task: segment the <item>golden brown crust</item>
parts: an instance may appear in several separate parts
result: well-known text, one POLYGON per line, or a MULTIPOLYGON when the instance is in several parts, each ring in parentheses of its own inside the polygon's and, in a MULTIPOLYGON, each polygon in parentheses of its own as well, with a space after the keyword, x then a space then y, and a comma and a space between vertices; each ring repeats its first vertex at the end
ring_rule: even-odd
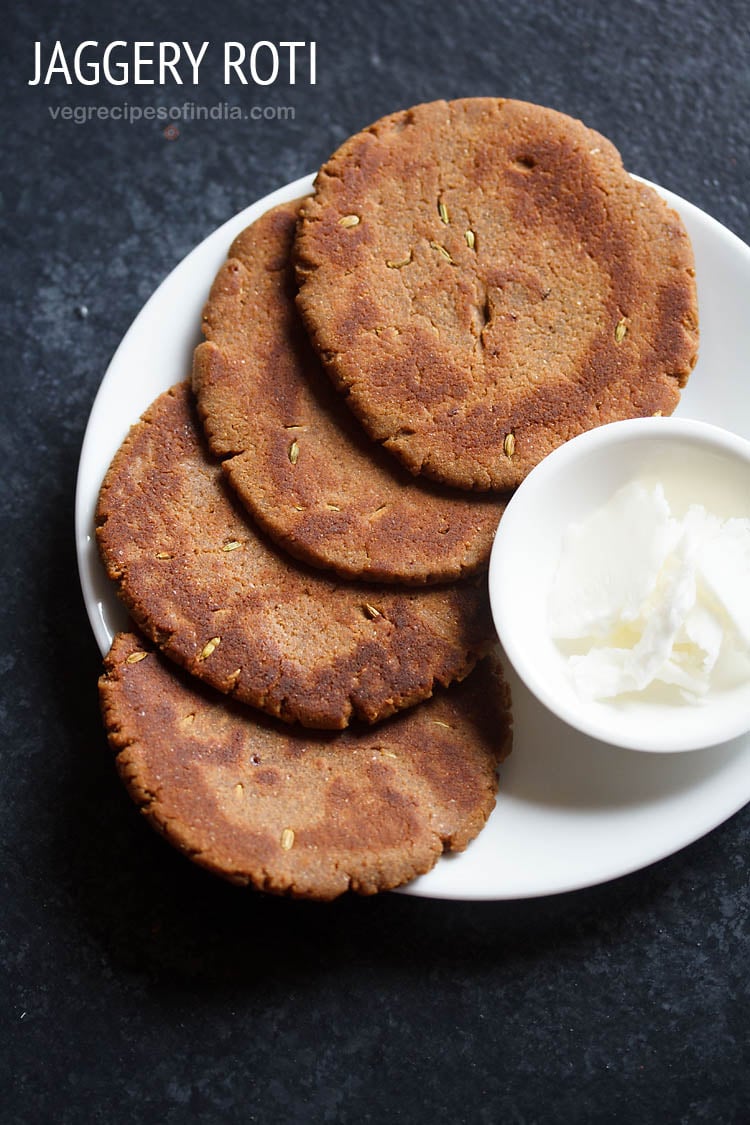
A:
POLYGON ((104 479, 97 510, 97 538, 103 560, 135 622, 169 657, 214 687, 286 720, 298 720, 306 726, 339 729, 355 716, 371 723, 429 697, 435 684, 464 678, 491 640, 492 630, 484 582, 467 581, 456 586, 413 591, 375 584, 343 583, 289 560, 258 533, 228 491, 219 466, 203 450, 187 384, 163 394, 132 429, 104 479))
POLYGON ((468 489, 511 489, 549 451, 577 433, 610 420, 672 411, 697 357, 697 309, 692 250, 681 220, 654 191, 628 176, 613 145, 580 122, 557 112, 521 102, 484 98, 426 104, 385 118, 346 142, 317 175, 315 196, 304 204, 296 244, 299 307, 313 342, 330 375, 365 428, 413 472, 468 489))
POLYGON ((165 837, 197 863, 237 883, 296 897, 331 899, 349 889, 365 894, 395 887, 430 869, 445 849, 462 850, 481 829, 494 806, 497 762, 510 750, 511 726, 509 693, 498 667, 487 660, 459 687, 438 694, 429 702, 380 726, 334 734, 293 730, 207 691, 173 670, 135 634, 118 634, 107 658, 99 686, 103 715, 120 774, 136 804, 165 837))
POLYGON ((236 239, 212 289, 202 320, 206 341, 196 349, 192 382, 210 449, 225 459, 222 466, 236 492, 263 529, 287 551, 313 565, 330 568, 347 578, 415 583, 447 581, 475 571, 487 563, 495 529, 506 503, 501 497, 467 498, 466 494, 419 482, 368 438, 326 378, 304 332, 294 305, 296 287, 290 258, 299 204, 298 200, 267 212, 236 239))

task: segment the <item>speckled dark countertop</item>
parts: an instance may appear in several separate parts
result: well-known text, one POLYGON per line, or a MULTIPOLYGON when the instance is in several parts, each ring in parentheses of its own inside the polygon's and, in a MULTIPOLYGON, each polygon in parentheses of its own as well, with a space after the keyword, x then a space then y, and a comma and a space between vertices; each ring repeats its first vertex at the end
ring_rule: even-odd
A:
MULTIPOLYGON (((546 2, 270 3, 116 5, 20 4, 6 17, 3 41, 3 181, 5 293, 2 434, 2 826, 2 1016, 0 1117, 3 1122, 540 1122, 745 1122, 750 1101, 747 810, 673 858, 606 886, 538 901, 466 904, 388 896, 319 906, 270 900, 212 881, 151 834, 117 782, 100 727, 95 686, 100 662, 80 598, 74 553, 73 498, 79 449, 92 399, 117 343, 153 288, 195 243, 248 202, 316 167, 343 138, 388 110, 440 96, 503 94, 548 104, 580 117, 616 142, 628 168, 677 191, 749 240, 750 13, 747 2, 546 2), (48 106, 173 104, 184 99, 175 91, 29 87, 34 40, 74 45, 82 40, 317 40, 318 84, 231 92, 231 104, 293 105, 295 120, 181 123, 177 140, 165 139, 163 123, 53 122, 48 106)), ((189 97, 208 106, 229 99, 216 66, 189 97)))

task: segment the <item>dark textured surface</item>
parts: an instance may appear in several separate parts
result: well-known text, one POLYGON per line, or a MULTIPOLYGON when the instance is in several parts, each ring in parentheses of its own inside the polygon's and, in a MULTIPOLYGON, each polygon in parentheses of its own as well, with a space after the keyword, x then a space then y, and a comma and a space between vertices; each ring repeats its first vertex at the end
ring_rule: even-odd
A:
MULTIPOLYGON (((141 823, 114 775, 97 712, 96 681, 100 664, 78 593, 73 544, 73 493, 79 448, 93 396, 115 346, 152 288, 196 242, 249 201, 318 165, 346 135, 393 108, 440 96, 502 94, 549 104, 583 119, 618 144, 627 166, 694 201, 747 240, 750 94, 748 3, 486 3, 228 4, 215 11, 190 2, 177 14, 160 1, 123 7, 106 1, 86 11, 81 4, 19 5, 3 26, 5 285, 2 445, 3 787, 1 1109, 3 1122, 638 1122, 745 1122, 750 1094, 748 1038, 748 812, 741 814, 679 855, 608 886, 546 900, 478 905, 429 902, 395 896, 318 907, 250 896, 190 868, 141 823), (176 91, 43 89, 27 87, 35 38, 94 39, 318 40, 318 86, 229 93, 239 102, 296 106, 294 122, 185 123, 172 143, 158 124, 51 122, 47 104, 177 103, 176 91)), ((190 97, 208 106, 227 97, 216 69, 190 97)))

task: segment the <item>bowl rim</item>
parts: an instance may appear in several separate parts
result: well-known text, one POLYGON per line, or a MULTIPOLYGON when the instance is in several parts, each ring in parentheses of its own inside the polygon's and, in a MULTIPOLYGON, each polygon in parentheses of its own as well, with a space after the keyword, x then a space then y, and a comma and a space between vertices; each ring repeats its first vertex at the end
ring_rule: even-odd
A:
POLYGON ((545 489, 550 478, 557 478, 578 460, 609 445, 656 439, 680 440, 737 458, 750 468, 750 440, 720 426, 691 418, 650 416, 611 422, 577 435, 551 452, 531 471, 512 496, 499 524, 491 552, 488 573, 489 598, 494 625, 503 650, 519 677, 540 703, 569 726, 588 736, 613 746, 649 753, 671 753, 698 750, 725 743, 750 731, 750 718, 738 724, 737 715, 727 714, 722 722, 721 712, 717 709, 713 735, 707 740, 699 723, 687 734, 659 731, 658 746, 646 745, 627 728, 616 725, 617 715, 613 710, 613 724, 580 708, 549 687, 517 631, 505 629, 506 606, 513 597, 513 584, 504 579, 509 557, 507 543, 515 540, 517 552, 520 541, 516 525, 527 501, 545 489))

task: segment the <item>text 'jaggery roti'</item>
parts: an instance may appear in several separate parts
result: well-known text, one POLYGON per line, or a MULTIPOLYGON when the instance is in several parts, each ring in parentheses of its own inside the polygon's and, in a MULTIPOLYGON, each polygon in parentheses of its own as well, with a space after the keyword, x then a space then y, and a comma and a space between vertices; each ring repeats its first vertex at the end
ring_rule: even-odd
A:
POLYGON ((510 699, 498 667, 486 660, 460 686, 439 693, 428 702, 379 726, 331 734, 284 726, 195 684, 169 666, 134 634, 118 634, 108 655, 100 685, 102 710, 120 774, 133 798, 155 827, 196 862, 237 883, 297 897, 331 899, 349 889, 366 894, 395 887, 430 869, 445 849, 460 850, 481 830, 494 805, 497 762, 510 750, 510 699))
POLYGON ((234 488, 259 524, 274 540, 297 557, 350 578, 421 583, 453 580, 487 563, 495 529, 506 503, 499 496, 470 499, 463 493, 417 481, 365 434, 327 379, 301 325, 295 305, 296 286, 290 258, 299 206, 299 200, 268 211, 236 239, 212 288, 202 321, 206 341, 196 349, 192 382, 210 449, 219 456, 234 488))
POLYGON ((680 219, 651 188, 629 177, 613 144, 580 122, 555 111, 517 101, 479 98, 427 104, 384 118, 344 143, 317 175, 314 197, 304 203, 296 243, 298 300, 309 334, 330 375, 367 431, 413 471, 462 488, 513 488, 549 451, 576 434, 614 419, 671 413, 697 357, 697 310, 692 249, 680 219))
POLYGON ((430 696, 434 684, 464 678, 493 636, 485 585, 471 580, 449 587, 431 587, 415 591, 379 585, 336 581, 279 553, 256 529, 228 490, 219 466, 204 450, 188 384, 183 384, 161 395, 130 432, 107 473, 97 507, 97 540, 108 574, 118 582, 118 592, 138 625, 168 656, 211 685, 269 713, 313 727, 342 728, 353 715, 371 723, 430 696))

